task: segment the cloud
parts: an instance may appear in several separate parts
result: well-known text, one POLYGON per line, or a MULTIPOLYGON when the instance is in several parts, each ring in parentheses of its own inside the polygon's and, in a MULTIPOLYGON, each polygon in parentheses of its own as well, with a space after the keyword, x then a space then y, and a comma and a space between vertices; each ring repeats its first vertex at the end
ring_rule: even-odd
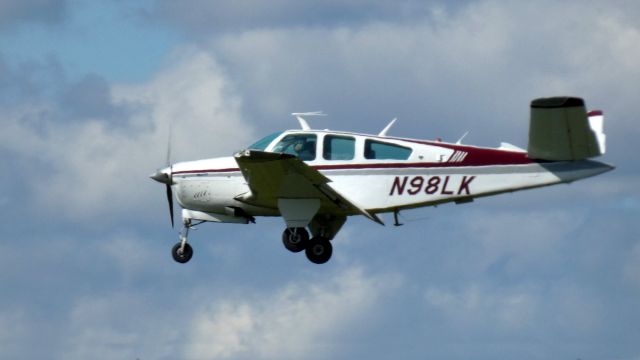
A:
POLYGON ((630 47, 639 34, 635 21, 617 10, 574 3, 504 3, 492 1, 479 1, 466 4, 453 10, 431 11, 413 22, 374 21, 342 26, 251 29, 213 37, 208 48, 219 55, 222 62, 238 80, 240 91, 245 94, 247 111, 259 119, 273 119, 292 111, 321 109, 332 115, 319 126, 364 131, 378 131, 395 115, 401 119, 392 133, 439 137, 455 141, 465 130, 471 130, 469 141, 493 146, 504 139, 526 147, 529 101, 536 97, 569 94, 584 96, 590 107, 603 108, 615 126, 608 122, 607 131, 625 138, 625 131, 636 134, 639 130, 632 122, 634 105, 629 97, 640 77, 636 64, 640 59, 638 50, 630 47))
POLYGON ((71 86, 63 95, 69 109, 58 109, 55 103, 33 102, 11 108, 3 114, 4 130, 0 137, 4 148, 22 159, 28 169, 33 202, 40 207, 73 217, 84 218, 98 214, 112 214, 116 212, 142 212, 149 207, 152 198, 161 198, 163 190, 147 178, 156 168, 164 166, 170 123, 174 129, 172 138, 173 160, 213 157, 217 155, 230 155, 253 140, 253 129, 243 119, 240 110, 241 101, 214 58, 210 55, 193 49, 185 48, 179 50, 168 62, 167 67, 148 83, 107 85, 100 77, 90 76, 71 86), (75 121, 64 120, 64 114, 74 114, 75 121))
POLYGON ((60 90, 66 83, 66 79, 62 64, 55 56, 48 56, 41 60, 28 60, 20 62, 17 64, 11 64, 11 54, 0 52, 0 86, 0 106, 8 107, 26 103, 41 102, 52 94, 60 90))
POLYGON ((537 292, 525 287, 510 289, 488 288, 474 284, 458 291, 434 287, 430 287, 425 290, 424 296, 428 305, 440 313, 447 324, 462 332, 477 331, 488 324, 493 324, 489 328, 500 332, 517 331, 525 331, 533 326, 539 315, 539 301, 537 292))
POLYGON ((24 346, 23 340, 29 338, 29 335, 34 331, 30 327, 31 324, 27 321, 27 317, 22 310, 13 310, 4 309, 0 314, 0 348, 0 352, 7 354, 14 354, 27 353, 26 349, 21 348, 24 346))
MULTIPOLYGON (((48 342, 43 347, 51 358, 78 359, 148 358, 161 359, 181 358, 194 359, 263 358, 313 358, 315 354, 322 354, 323 358, 345 348, 334 344, 345 341, 351 331, 362 328, 365 317, 370 325, 376 318, 372 314, 399 285, 401 281, 398 276, 387 274, 373 274, 355 266, 341 269, 330 276, 307 276, 304 281, 294 280, 272 289, 249 290, 241 286, 205 287, 182 294, 159 296, 156 290, 147 288, 133 292, 125 287, 117 287, 112 291, 86 294, 73 298, 69 308, 59 315, 64 323, 55 330, 55 346, 48 342)), ((24 330, 36 323, 30 319, 10 333, 0 333, 0 341, 13 341, 24 347, 33 331, 24 330)), ((3 347, 1 352, 6 355, 19 354, 19 347, 3 347)), ((0 325, 18 318, 5 316, 0 313, 0 325)), ((179 280, 180 276, 171 276, 166 285, 179 280)), ((37 352, 28 352, 36 357, 37 352)))
POLYGON ((382 0, 368 1, 359 0, 346 2, 337 0, 331 0, 313 3, 288 0, 277 0, 266 3, 258 0, 222 1, 213 1, 191 0, 178 3, 166 0, 158 0, 144 14, 150 20, 168 23, 188 33, 190 37, 206 37, 219 32, 230 32, 250 29, 273 28, 351 26, 372 21, 411 21, 430 11, 433 6, 451 6, 459 1, 406 1, 391 3, 382 0))
POLYGON ((382 275, 366 275, 362 269, 350 268, 331 279, 315 283, 294 283, 269 294, 238 295, 216 300, 197 311, 191 325, 191 332, 186 348, 186 357, 192 359, 257 358, 285 358, 316 357, 312 354, 323 354, 319 357, 329 356, 337 349, 332 344, 343 334, 351 329, 359 327, 358 323, 374 310, 386 293, 398 285, 398 279, 392 276, 382 275))
POLYGON ((157 307, 157 303, 152 298, 148 298, 142 293, 133 294, 129 293, 111 293, 104 296, 89 296, 77 299, 69 315, 66 326, 62 329, 65 333, 60 352, 56 357, 67 359, 84 359, 145 358, 162 359, 175 358, 175 349, 180 338, 180 327, 185 326, 167 313, 161 315, 165 309, 157 307))
POLYGON ((466 240, 451 246, 456 250, 441 260, 443 268, 462 277, 472 280, 485 277, 495 281, 509 283, 545 279, 562 270, 565 265, 562 260, 566 256, 570 256, 574 253, 568 250, 575 243, 566 239, 575 237, 585 225, 588 216, 584 213, 574 212, 566 208, 550 210, 548 202, 543 209, 528 209, 525 204, 520 204, 518 208, 503 209, 511 205, 502 200, 502 205, 492 209, 487 203, 476 209, 470 209, 464 213, 456 215, 453 221, 457 228, 449 231, 450 235, 466 240), (531 267, 536 267, 540 271, 530 272, 531 267), (464 219, 464 225, 459 225, 459 219, 464 219))
POLYGON ((76 119, 96 119, 107 120, 114 125, 127 120, 127 114, 126 109, 122 109, 113 103, 111 91, 111 86, 105 79, 98 75, 94 74, 86 74, 78 81, 67 86, 59 101, 60 106, 62 111, 70 117, 76 119))
POLYGON ((628 255, 628 259, 624 267, 624 274, 627 280, 629 281, 640 289, 640 242, 637 242, 628 255))
POLYGON ((49 24, 53 24, 62 21, 66 13, 68 5, 66 0, 3 0, 0 4, 0 31, 13 24, 29 22, 49 24))
POLYGON ((524 339, 544 351, 563 352, 569 349, 561 343, 570 339, 584 339, 597 337, 613 324, 606 319, 611 310, 603 305, 601 296, 583 287, 560 280, 549 284, 538 283, 520 284, 513 286, 498 286, 475 282, 467 283, 461 287, 449 286, 430 286, 425 289, 424 297, 427 308, 434 313, 431 317, 441 320, 444 329, 460 336, 480 337, 486 340, 495 339, 506 344, 515 339, 524 339))

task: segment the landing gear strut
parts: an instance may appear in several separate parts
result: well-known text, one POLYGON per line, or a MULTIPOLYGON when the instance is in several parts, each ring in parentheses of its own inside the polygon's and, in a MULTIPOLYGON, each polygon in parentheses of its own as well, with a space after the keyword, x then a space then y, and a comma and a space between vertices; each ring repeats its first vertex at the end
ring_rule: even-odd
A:
POLYGON ((190 219, 183 219, 183 227, 179 237, 180 241, 173 246, 172 251, 172 256, 175 261, 179 263, 186 263, 192 258, 193 254, 193 250, 191 246, 187 243, 189 230, 192 226, 190 219))

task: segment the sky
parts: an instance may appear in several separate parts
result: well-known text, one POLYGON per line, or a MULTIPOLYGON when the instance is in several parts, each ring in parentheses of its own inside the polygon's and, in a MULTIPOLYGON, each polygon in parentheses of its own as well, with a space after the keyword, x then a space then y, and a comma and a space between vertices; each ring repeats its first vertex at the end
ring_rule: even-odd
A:
POLYGON ((3 0, 0 4, 0 180, 1 229, 0 238, 0 359, 394 359, 640 359, 640 189, 638 102, 640 95, 640 4, 635 1, 379 1, 133 0, 3 0), (173 161, 231 155, 266 134, 299 126, 289 113, 322 110, 330 116, 310 119, 312 127, 377 134, 394 116, 400 119, 388 134, 394 136, 455 141, 466 132, 465 143, 497 147, 502 140, 526 148, 530 100, 557 95, 583 96, 589 109, 603 109, 609 150, 600 160, 616 165, 616 171, 575 183, 400 213, 403 227, 380 226, 360 217, 351 217, 334 241, 334 257, 321 267, 286 251, 281 244, 282 219, 259 217, 256 225, 204 224, 189 235, 196 254, 188 265, 176 264, 169 255, 179 231, 170 227, 164 187, 147 177, 164 164, 170 127, 173 161))

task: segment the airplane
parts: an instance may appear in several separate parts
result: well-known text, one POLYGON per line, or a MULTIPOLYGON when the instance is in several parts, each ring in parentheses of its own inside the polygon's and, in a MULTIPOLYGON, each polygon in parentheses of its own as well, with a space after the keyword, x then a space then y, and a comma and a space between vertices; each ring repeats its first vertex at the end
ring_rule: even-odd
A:
POLYGON ((326 263, 332 257, 333 247, 331 243, 349 216, 361 215, 384 226, 380 213, 394 213, 394 225, 400 225, 397 214, 403 210, 448 203, 463 204, 482 197, 576 181, 613 170, 614 166, 590 159, 605 154, 604 116, 601 110, 587 111, 583 98, 564 96, 535 99, 530 103, 529 145, 526 150, 504 142, 497 148, 463 145, 461 141, 449 143, 439 140, 421 140, 388 136, 393 120, 377 135, 349 132, 311 129, 305 117, 323 115, 319 113, 293 113, 302 128, 273 133, 231 156, 169 164, 149 177, 165 185, 172 227, 174 223, 173 194, 182 208, 182 227, 178 242, 172 249, 173 260, 184 264, 192 258, 193 250, 188 241, 189 230, 205 222, 249 224, 261 216, 281 216, 286 224, 281 238, 285 248, 295 253, 304 251, 309 261, 316 264, 326 263))

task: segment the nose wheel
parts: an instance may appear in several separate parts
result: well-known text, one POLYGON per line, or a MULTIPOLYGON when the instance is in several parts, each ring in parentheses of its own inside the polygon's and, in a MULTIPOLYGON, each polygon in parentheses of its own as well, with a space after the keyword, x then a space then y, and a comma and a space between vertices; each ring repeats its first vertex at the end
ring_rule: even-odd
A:
POLYGON ((178 242, 173 246, 172 251, 172 256, 175 261, 179 263, 186 263, 192 258, 193 254, 193 250, 191 246, 186 242, 183 247, 182 242, 178 242))

